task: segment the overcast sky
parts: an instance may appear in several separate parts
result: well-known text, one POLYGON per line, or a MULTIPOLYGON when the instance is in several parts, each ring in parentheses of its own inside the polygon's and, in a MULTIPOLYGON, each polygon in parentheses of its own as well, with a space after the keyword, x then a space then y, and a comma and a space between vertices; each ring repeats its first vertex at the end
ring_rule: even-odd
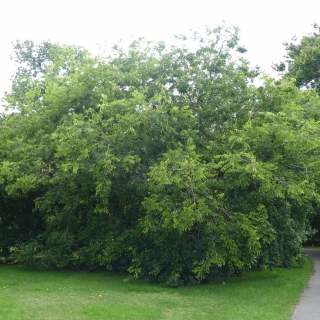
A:
POLYGON ((105 42, 111 43, 121 38, 126 39, 143 36, 151 40, 165 40, 176 34, 186 33, 190 30, 207 25, 220 24, 224 20, 230 25, 237 25, 240 29, 241 42, 248 50, 247 57, 253 66, 258 65, 268 73, 272 72, 271 66, 272 62, 279 62, 285 53, 282 43, 290 40, 295 34, 299 37, 304 34, 312 32, 312 23, 316 22, 320 23, 320 0, 213 0, 85 0, 3 0, 0 7, 0 98, 6 90, 10 89, 10 77, 14 70, 13 64, 10 58, 12 47, 11 43, 17 40, 33 40, 37 42, 49 40, 63 44, 81 45, 94 52, 97 50, 97 43, 101 44, 105 42))

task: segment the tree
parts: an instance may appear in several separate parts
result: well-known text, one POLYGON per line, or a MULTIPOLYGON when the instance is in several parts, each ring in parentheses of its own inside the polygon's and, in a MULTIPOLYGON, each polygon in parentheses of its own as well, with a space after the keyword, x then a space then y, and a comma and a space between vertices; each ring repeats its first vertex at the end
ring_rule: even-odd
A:
MULTIPOLYGON (((287 53, 286 60, 274 66, 277 71, 284 72, 283 75, 286 78, 295 78, 295 83, 299 88, 306 89, 313 89, 317 91, 318 95, 320 94, 320 26, 317 24, 313 24, 314 32, 302 37, 299 41, 294 37, 290 43, 288 42, 284 43, 287 53)), ((319 241, 320 229, 319 221, 320 217, 319 214, 311 218, 312 227, 317 230, 316 234, 310 236, 308 241, 319 241)), ((317 106, 313 106, 315 107, 309 111, 318 119, 318 115, 317 106)))
POLYGON ((316 89, 319 95, 320 91, 320 25, 314 24, 313 26, 315 30, 313 33, 302 37, 301 41, 299 41, 294 37, 290 43, 286 41, 284 44, 287 52, 286 61, 274 65, 275 70, 282 72, 285 72, 286 76, 292 77, 296 79, 296 85, 301 88, 312 89, 316 89))
POLYGON ((4 116, 0 124, 1 152, 1 196, 13 206, 15 199, 30 205, 11 219, 10 206, 4 207, 0 227, 6 228, 5 221, 16 220, 21 231, 24 221, 31 219, 22 241, 0 243, 3 250, 16 246, 20 263, 41 264, 58 268, 108 269, 126 271, 151 281, 166 281, 166 285, 192 284, 207 281, 217 276, 239 274, 251 268, 289 265, 300 257, 300 245, 310 231, 308 222, 318 201, 318 141, 314 138, 318 128, 319 97, 312 92, 302 92, 287 80, 275 82, 267 79, 259 90, 252 85, 252 80, 257 74, 242 57, 244 50, 238 43, 238 29, 207 28, 204 35, 192 34, 190 38, 178 36, 178 43, 168 48, 164 43, 150 43, 138 38, 128 49, 115 47, 112 55, 104 59, 92 57, 83 49, 46 43, 36 46, 29 42, 16 46, 16 54, 23 68, 18 69, 12 94, 7 96, 8 107, 17 111, 4 116), (191 49, 185 44, 192 40, 196 42, 191 49), (42 255, 41 261, 34 258, 42 255))

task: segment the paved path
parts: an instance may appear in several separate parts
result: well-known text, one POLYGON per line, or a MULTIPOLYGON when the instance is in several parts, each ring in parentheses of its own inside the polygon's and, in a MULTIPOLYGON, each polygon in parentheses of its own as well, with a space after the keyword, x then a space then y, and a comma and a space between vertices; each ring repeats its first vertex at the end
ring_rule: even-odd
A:
POLYGON ((314 262, 314 275, 310 279, 307 287, 300 298, 298 305, 296 307, 293 317, 294 320, 320 320, 320 250, 308 249, 304 249, 303 252, 309 255, 314 262))

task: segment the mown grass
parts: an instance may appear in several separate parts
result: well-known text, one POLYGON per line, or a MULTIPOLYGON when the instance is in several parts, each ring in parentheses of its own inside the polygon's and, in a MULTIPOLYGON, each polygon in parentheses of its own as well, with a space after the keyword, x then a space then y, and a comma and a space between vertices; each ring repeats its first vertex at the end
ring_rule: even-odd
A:
POLYGON ((252 272, 238 278, 229 278, 212 284, 192 287, 166 288, 159 284, 150 284, 139 280, 133 283, 124 281, 127 276, 109 273, 63 272, 24 269, 18 266, 0 265, 0 319, 14 320, 61 319, 140 319, 204 319, 235 320, 239 319, 248 320, 261 319, 265 320, 290 319, 296 302, 299 296, 312 272, 312 263, 309 259, 303 268, 296 267, 288 269, 280 269, 252 272))

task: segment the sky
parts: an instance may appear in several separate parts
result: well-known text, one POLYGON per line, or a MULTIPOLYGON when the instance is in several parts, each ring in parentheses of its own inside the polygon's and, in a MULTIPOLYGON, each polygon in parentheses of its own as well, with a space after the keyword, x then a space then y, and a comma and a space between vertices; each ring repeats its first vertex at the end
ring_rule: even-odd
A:
POLYGON ((7 0, 1 1, 0 12, 0 100, 4 95, 4 91, 10 90, 10 79, 16 68, 10 58, 12 51, 12 43, 16 41, 32 40, 38 43, 49 40, 56 43, 83 46, 93 53, 98 53, 98 47, 107 43, 111 44, 122 38, 127 42, 136 37, 144 37, 150 40, 166 40, 177 34, 186 34, 191 29, 195 29, 210 25, 219 25, 224 21, 231 26, 236 26, 240 28, 240 44, 244 45, 248 51, 246 56, 253 66, 257 65, 268 74, 272 74, 272 63, 282 61, 285 53, 283 42, 288 41, 295 35, 299 38, 303 35, 313 31, 312 23, 320 23, 320 0, 179 0, 48 0, 7 0))

